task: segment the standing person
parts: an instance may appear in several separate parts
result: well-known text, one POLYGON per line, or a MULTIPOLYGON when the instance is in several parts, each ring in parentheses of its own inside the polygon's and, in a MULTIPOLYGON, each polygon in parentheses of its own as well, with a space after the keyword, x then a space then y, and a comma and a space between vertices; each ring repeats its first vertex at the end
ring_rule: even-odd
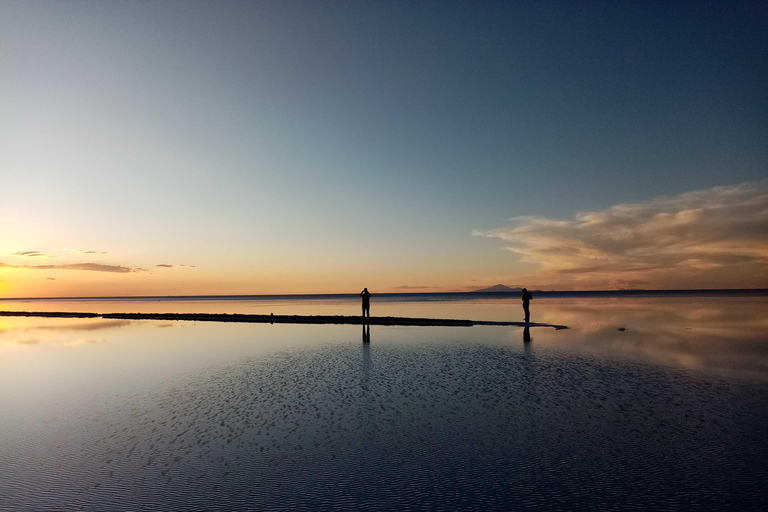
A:
POLYGON ((522 299, 523 307, 525 315, 525 322, 529 324, 530 320, 529 301, 533 298, 531 293, 526 288, 522 288, 522 299))
POLYGON ((364 290, 359 294, 362 299, 362 315, 363 317, 367 316, 370 317, 370 301, 371 293, 365 287, 364 290))

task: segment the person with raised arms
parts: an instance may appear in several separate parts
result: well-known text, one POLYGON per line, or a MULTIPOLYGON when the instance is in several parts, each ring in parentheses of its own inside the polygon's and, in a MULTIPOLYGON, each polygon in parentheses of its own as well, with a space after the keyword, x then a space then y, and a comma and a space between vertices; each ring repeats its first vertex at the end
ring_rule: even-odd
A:
POLYGON ((362 316, 365 317, 365 316, 370 317, 370 301, 371 293, 365 287, 364 290, 359 294, 362 299, 362 316))

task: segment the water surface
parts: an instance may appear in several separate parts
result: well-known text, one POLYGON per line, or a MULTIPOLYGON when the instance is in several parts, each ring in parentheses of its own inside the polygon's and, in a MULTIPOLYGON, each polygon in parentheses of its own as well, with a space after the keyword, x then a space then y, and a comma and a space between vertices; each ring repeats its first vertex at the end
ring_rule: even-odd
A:
MULTIPOLYGON (((765 298, 672 298, 534 300, 532 320, 570 325, 567 331, 497 327, 371 327, 366 344, 361 326, 229 324, 78 319, 0 318, 0 508, 4 510, 402 510, 537 510, 716 509, 763 510, 763 485, 768 475, 768 349, 765 298)), ((372 304, 374 314, 501 320, 523 313, 518 299, 372 304)), ((280 301, 257 308, 273 308, 276 314, 357 314, 355 301, 292 304, 280 301)), ((126 311, 124 302, 107 306, 115 311, 190 312, 189 305, 138 303, 126 311)), ((249 302, 206 305, 200 312, 259 312, 249 302)))

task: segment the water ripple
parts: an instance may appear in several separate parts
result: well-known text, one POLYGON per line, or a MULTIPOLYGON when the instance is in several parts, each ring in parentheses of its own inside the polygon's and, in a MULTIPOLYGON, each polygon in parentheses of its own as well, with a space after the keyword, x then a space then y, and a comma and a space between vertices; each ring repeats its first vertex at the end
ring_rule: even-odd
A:
POLYGON ((54 427, 40 430, 50 436, 6 455, 1 510, 180 510, 645 510, 762 509, 766 504, 762 491, 767 477, 768 389, 764 384, 718 380, 692 372, 549 353, 541 356, 485 346, 341 346, 279 354, 208 372, 151 394, 108 404, 84 418, 64 418, 54 427))

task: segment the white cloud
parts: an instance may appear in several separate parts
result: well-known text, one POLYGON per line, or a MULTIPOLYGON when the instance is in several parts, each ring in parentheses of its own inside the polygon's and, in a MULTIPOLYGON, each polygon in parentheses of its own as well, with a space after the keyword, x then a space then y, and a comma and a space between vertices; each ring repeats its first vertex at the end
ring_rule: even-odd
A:
POLYGON ((507 249, 516 254, 521 261, 538 264, 539 270, 529 276, 541 284, 565 287, 656 287, 661 288, 768 287, 768 180, 692 192, 642 203, 616 205, 606 210, 580 213, 570 220, 564 220, 536 217, 516 217, 511 227, 485 231, 474 231, 474 235, 498 238, 507 242, 507 249))

